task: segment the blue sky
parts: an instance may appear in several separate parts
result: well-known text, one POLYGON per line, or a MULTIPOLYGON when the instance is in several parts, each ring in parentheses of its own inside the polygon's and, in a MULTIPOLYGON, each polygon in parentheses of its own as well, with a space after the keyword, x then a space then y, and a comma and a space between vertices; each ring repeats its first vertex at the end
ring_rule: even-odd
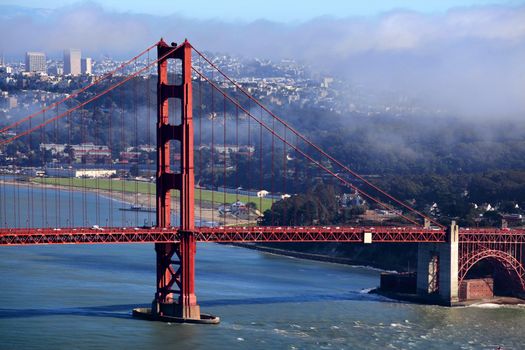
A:
MULTIPOLYGON (((267 0, 261 1, 239 0, 225 0, 221 1, 213 0, 140 0, 90 0, 109 10, 115 11, 158 15, 167 14, 178 14, 193 18, 207 19, 252 21, 258 19, 264 19, 282 22, 299 21, 305 21, 315 17, 326 15, 337 17, 368 16, 374 16, 394 10, 410 10, 428 14, 445 12, 452 8, 491 5, 517 5, 524 4, 525 0, 366 0, 326 0, 322 1, 294 0, 267 0)), ((77 0, 56 0, 52 1, 30 0, 0 0, 0 4, 40 8, 56 8, 82 2, 77 0)))

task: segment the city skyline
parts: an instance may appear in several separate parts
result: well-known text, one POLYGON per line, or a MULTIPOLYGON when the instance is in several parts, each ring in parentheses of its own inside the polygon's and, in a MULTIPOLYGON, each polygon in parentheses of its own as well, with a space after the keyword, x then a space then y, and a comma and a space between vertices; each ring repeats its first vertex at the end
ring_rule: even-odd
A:
MULTIPOLYGON (((198 16, 187 11, 185 5, 158 6, 166 11, 161 15, 144 13, 134 1, 124 10, 97 2, 52 2, 47 10, 25 7, 30 5, 37 6, 37 2, 20 2, 18 6, 2 5, 0 31, 4 34, 0 39, 0 44, 7 59, 19 57, 26 51, 44 51, 49 58, 57 57, 66 47, 81 47, 84 53, 96 61, 108 57, 122 61, 163 37, 169 42, 187 39, 197 48, 218 54, 225 53, 235 56, 277 60, 293 59, 312 68, 317 74, 338 76, 355 85, 364 86, 370 89, 393 90, 422 102, 476 118, 491 118, 495 113, 515 117, 525 112, 525 103, 521 93, 525 88, 525 81, 521 78, 525 73, 525 3, 521 1, 462 1, 426 2, 425 8, 400 1, 393 2, 375 1, 368 6, 369 15, 357 9, 355 3, 329 2, 324 12, 316 11, 317 17, 304 16, 302 21, 279 22, 278 18, 250 20, 249 16, 239 20, 226 19, 218 11, 216 17, 210 19, 204 14, 210 7, 193 5, 195 9, 203 9, 203 14, 198 16), (24 23, 23 30, 17 29, 17 23, 24 23), (333 9, 338 9, 338 16, 333 14, 333 9)), ((254 11, 265 18, 265 11, 254 11)), ((265 8, 275 11, 270 2, 265 8)))
POLYGON ((13 64, 18 64, 23 62, 23 71, 29 73, 42 73, 54 75, 75 75, 86 74, 91 75, 93 67, 93 59, 90 57, 82 57, 82 49, 74 49, 70 48, 62 50, 62 57, 58 58, 48 56, 46 52, 34 51, 26 51, 22 61, 22 57, 17 57, 10 62, 4 60, 3 56, 0 56, 0 67, 4 67, 13 70, 13 64), (51 66, 47 65, 51 62, 51 66))

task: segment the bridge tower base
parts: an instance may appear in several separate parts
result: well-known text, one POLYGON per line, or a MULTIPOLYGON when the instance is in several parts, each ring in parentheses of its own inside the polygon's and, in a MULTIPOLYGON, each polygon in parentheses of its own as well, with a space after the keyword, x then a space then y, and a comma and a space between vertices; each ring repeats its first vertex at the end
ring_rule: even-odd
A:
POLYGON ((151 308, 133 309, 133 315, 151 320, 174 322, 203 323, 219 323, 220 318, 201 313, 195 293, 195 255, 196 251, 194 211, 194 136, 192 112, 191 46, 187 40, 181 45, 168 46, 162 39, 157 45, 158 53, 157 115, 157 148, 156 201, 157 226, 169 230, 178 230, 179 241, 171 243, 156 243, 157 290, 151 308), (180 190, 180 228, 174 228, 171 223, 171 190, 180 190), (168 59, 180 60, 182 70, 179 74, 183 80, 180 84, 170 84, 168 80, 168 59), (180 173, 171 168, 170 145, 171 140, 179 141, 181 158, 180 173), (170 103, 180 103, 180 116, 175 115, 170 122, 169 107, 170 103), (176 120, 180 118, 180 125, 176 120))
POLYGON ((447 305, 453 305, 459 301, 458 295, 459 243, 459 228, 453 220, 447 232, 447 243, 419 243, 418 250, 417 277, 417 294, 431 301, 447 305))

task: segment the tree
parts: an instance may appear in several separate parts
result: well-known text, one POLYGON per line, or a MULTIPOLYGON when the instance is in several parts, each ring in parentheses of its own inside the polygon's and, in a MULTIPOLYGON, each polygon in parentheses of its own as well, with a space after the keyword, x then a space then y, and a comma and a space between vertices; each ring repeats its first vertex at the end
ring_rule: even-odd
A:
POLYGON ((133 164, 130 168, 129 172, 130 174, 130 176, 134 177, 138 177, 139 175, 139 168, 137 164, 133 164))
POLYGON ((297 195, 278 201, 273 204, 271 209, 265 211, 263 221, 263 225, 324 225, 335 224, 338 217, 338 205, 336 197, 336 190, 333 186, 329 185, 318 184, 306 193, 297 195))
POLYGON ((68 144, 68 145, 65 146, 63 154, 64 153, 68 158, 68 162, 70 163, 74 162, 74 150, 72 146, 68 144))

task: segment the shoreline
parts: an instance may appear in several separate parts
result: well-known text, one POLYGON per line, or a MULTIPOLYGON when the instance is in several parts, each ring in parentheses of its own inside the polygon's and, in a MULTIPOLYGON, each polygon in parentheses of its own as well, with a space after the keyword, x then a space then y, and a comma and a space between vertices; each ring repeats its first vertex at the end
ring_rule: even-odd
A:
POLYGON ((272 254, 297 258, 301 259, 346 265, 356 267, 360 267, 379 271, 397 273, 397 271, 386 269, 380 266, 376 266, 367 261, 349 258, 335 257, 327 255, 302 252, 257 245, 257 243, 227 243, 227 244, 240 247, 272 254))
MULTIPOLYGON (((117 191, 112 191, 88 188, 60 186, 60 185, 38 183, 30 181, 13 181, 5 180, 0 180, 0 184, 25 187, 31 187, 41 189, 58 190, 70 192, 88 192, 107 199, 130 205, 141 205, 145 207, 154 207, 156 202, 155 194, 147 194, 117 191)), ((256 220, 251 220, 241 219, 234 217, 223 217, 216 213, 216 208, 212 207, 211 203, 207 203, 203 201, 201 207, 200 203, 195 202, 195 219, 201 222, 209 222, 224 226, 237 225, 250 225, 256 222, 256 220)), ((180 204, 178 198, 172 198, 171 205, 172 211, 178 208, 180 204)))
MULTIPOLYGON (((499 296, 489 299, 484 299, 461 301, 456 302, 451 305, 448 305, 438 300, 413 294, 392 292, 381 290, 379 286, 370 290, 367 294, 377 294, 393 300, 428 305, 439 305, 455 307, 479 306, 480 307, 494 305, 502 306, 505 305, 521 305, 525 306, 525 300, 517 297, 499 296)), ((374 266, 367 262, 349 258, 334 257, 326 255, 299 252, 263 246, 258 246, 257 243, 227 243, 229 245, 276 255, 290 257, 300 259, 345 265, 360 268, 364 268, 377 271, 392 273, 399 273, 396 271, 389 270, 376 266, 374 266)))
POLYGON ((438 305, 450 307, 481 307, 493 305, 500 306, 525 306, 525 299, 517 297, 505 296, 500 296, 496 295, 492 298, 467 300, 453 302, 449 304, 434 298, 422 296, 415 294, 394 292, 383 290, 378 287, 374 289, 370 290, 369 294, 376 294, 395 300, 419 304, 430 305, 438 305))

